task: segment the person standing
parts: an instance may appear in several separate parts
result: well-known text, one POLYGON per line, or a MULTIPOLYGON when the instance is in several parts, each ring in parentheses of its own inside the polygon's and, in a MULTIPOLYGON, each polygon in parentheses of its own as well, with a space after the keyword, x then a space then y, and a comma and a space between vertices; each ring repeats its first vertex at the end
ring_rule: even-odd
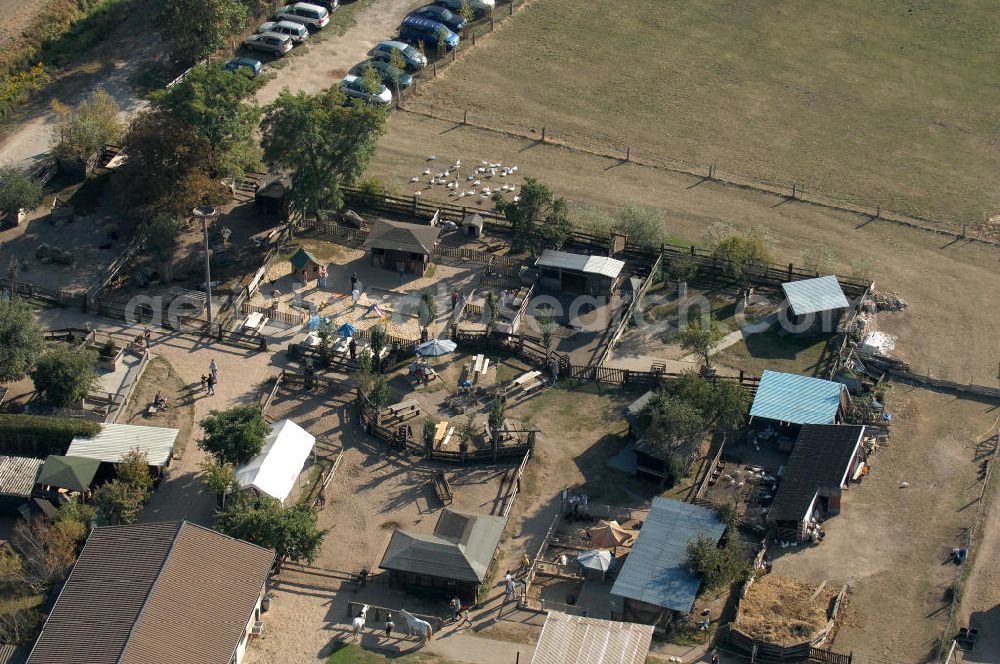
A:
POLYGON ((462 613, 462 621, 459 626, 460 628, 467 624, 470 626, 473 626, 473 621, 471 620, 469 606, 464 606, 462 613))
POLYGON ((449 606, 452 612, 452 621, 454 622, 458 620, 460 615, 461 605, 459 598, 455 596, 449 601, 449 606))
POLYGON ((216 381, 215 374, 210 374, 207 378, 207 387, 208 395, 215 395, 215 387, 216 381))
POLYGON ((327 266, 323 265, 319 267, 319 288, 326 289, 327 285, 328 271, 327 266))
POLYGON ((201 388, 203 392, 207 390, 207 383, 208 379, 206 375, 203 374, 201 377, 201 388))
POLYGON ((350 280, 351 290, 352 292, 358 289, 358 277, 356 273, 352 273, 350 280))
POLYGON ((351 291, 352 303, 352 312, 356 307, 360 298, 360 291, 356 287, 351 291))
POLYGON ((355 340, 353 336, 348 345, 349 354, 351 360, 355 360, 357 351, 357 345, 355 340))
POLYGON ((385 627, 385 634, 387 639, 391 637, 392 630, 394 629, 394 624, 391 613, 389 613, 386 618, 385 627))
POLYGON ((149 327, 145 327, 143 335, 144 343, 146 349, 149 349, 151 342, 151 331, 149 327))
POLYGON ((459 294, 457 290, 454 290, 451 295, 452 311, 454 312, 457 307, 459 299, 459 294))
POLYGON ((211 375, 213 379, 213 383, 217 382, 218 378, 218 367, 215 359, 214 358, 210 361, 209 370, 211 375))

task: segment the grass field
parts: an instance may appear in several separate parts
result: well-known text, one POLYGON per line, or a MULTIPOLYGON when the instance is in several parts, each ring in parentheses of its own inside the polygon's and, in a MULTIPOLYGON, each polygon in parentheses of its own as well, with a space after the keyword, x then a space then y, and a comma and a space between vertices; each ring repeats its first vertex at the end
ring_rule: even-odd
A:
POLYGON ((987 215, 1000 213, 998 188, 984 186, 984 175, 1000 169, 1000 85, 996 85, 996 63, 1000 57, 1000 35, 993 20, 996 5, 989 0, 955 0, 947 2, 895 2, 888 0, 845 0, 835 3, 778 3, 755 0, 713 0, 697 3, 674 0, 634 0, 587 8, 572 0, 536 0, 446 70, 410 103, 415 108, 457 118, 468 108, 472 122, 524 132, 546 126, 549 135, 577 146, 618 154, 629 144, 635 157, 655 160, 658 155, 718 166, 719 170, 797 185, 811 190, 956 224, 981 222, 987 215))
POLYGON ((399 655, 385 653, 385 654, 363 649, 355 645, 349 644, 340 644, 327 660, 327 664, 386 664, 393 662, 400 664, 458 664, 452 660, 419 653, 399 655))

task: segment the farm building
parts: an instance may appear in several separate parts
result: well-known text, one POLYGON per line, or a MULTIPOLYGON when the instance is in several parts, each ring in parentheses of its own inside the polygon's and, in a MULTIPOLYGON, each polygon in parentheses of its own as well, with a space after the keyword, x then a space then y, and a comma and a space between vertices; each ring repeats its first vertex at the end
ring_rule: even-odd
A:
POLYGON ((263 442, 261 452, 249 461, 236 469, 237 482, 242 489, 251 489, 260 494, 271 496, 283 504, 291 492, 315 444, 315 437, 290 420, 284 419, 272 424, 270 432, 263 442))
POLYGON ((863 440, 866 427, 858 425, 818 425, 806 424, 800 429, 773 502, 767 514, 767 523, 777 529, 779 538, 789 540, 803 539, 813 518, 819 516, 834 516, 840 512, 842 491, 852 479, 857 479, 863 471, 863 440))
POLYGON ((16 515, 19 508, 30 499, 40 470, 44 462, 42 460, 28 457, 8 456, 0 456, 0 514, 11 516, 16 515))
POLYGON ((609 296, 615 291, 622 271, 625 265, 623 261, 607 257, 571 253, 547 249, 536 261, 535 265, 540 271, 540 288, 578 294, 584 294, 594 296, 609 296))
POLYGON ((260 631, 260 606, 266 582, 274 560, 274 552, 187 522, 170 522, 96 528, 89 537, 68 580, 63 587, 28 658, 28 664, 133 664, 170 661, 174 664, 240 664, 250 635, 260 631))
POLYGON ((484 219, 479 213, 469 213, 464 216, 460 224, 460 228, 463 234, 469 237, 477 238, 481 237, 484 226, 484 219))
POLYGON ((849 395, 847 389, 843 384, 817 378, 765 370, 762 374, 750 412, 750 421, 759 420, 766 420, 781 424, 801 425, 806 424, 831 424, 839 422, 849 402, 849 395))
POLYGON ((623 619, 655 625, 668 623, 676 614, 690 613, 702 580, 690 574, 687 564, 687 547, 689 542, 703 535, 718 543, 727 528, 713 509, 657 496, 653 501, 651 508, 611 590, 612 599, 620 604, 613 613, 623 619))
POLYGON ((612 621, 566 614, 558 611, 550 611, 547 615, 530 664, 575 664, 585 662, 589 664, 645 664, 650 648, 654 626, 612 621))
POLYGON ((313 256, 309 251, 304 248, 300 248, 289 259, 295 277, 300 278, 304 275, 307 281, 318 277, 320 268, 322 265, 321 261, 313 256))
POLYGON ((437 227, 382 220, 377 220, 363 244, 363 249, 371 254, 371 265, 396 272, 400 272, 422 276, 426 268, 431 262, 440 231, 437 227))
POLYGON ((394 530, 379 567, 389 571, 391 585, 404 588, 423 588, 437 590, 470 601, 475 598, 477 589, 486 577, 494 558, 507 522, 506 518, 480 514, 465 513, 444 509, 440 515, 433 534, 394 530))
POLYGON ((92 438, 77 437, 72 440, 66 453, 66 457, 81 457, 98 460, 105 463, 115 464, 120 462, 124 454, 130 451, 137 450, 146 454, 148 464, 161 475, 172 457, 174 445, 178 434, 178 429, 120 424, 102 424, 100 432, 92 438))
POLYGON ((782 284, 789 321, 796 326, 801 326, 802 331, 813 331, 830 332, 835 331, 837 322, 850 305, 835 275, 789 282, 782 284))

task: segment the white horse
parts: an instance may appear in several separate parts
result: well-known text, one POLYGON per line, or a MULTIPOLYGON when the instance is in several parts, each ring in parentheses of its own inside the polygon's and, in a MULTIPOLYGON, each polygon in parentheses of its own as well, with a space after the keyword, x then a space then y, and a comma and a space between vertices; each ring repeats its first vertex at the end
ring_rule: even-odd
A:
POLYGON ((360 638, 360 635, 365 625, 366 619, 366 615, 370 606, 366 604, 363 606, 359 615, 353 619, 353 631, 356 638, 360 638))
POLYGON ((430 623, 420 619, 404 610, 401 610, 400 612, 407 624, 409 634, 420 637, 422 641, 430 641, 433 637, 433 630, 430 623))

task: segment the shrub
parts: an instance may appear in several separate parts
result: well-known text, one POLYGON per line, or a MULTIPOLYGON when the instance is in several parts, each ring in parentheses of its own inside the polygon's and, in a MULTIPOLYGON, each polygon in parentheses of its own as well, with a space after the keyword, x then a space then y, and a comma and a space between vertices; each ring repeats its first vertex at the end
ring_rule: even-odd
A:
POLYGON ((28 70, 21 72, 0 76, 0 120, 7 119, 14 110, 27 101, 30 96, 41 89, 51 79, 40 63, 28 70))
POLYGON ((32 210, 41 203, 43 195, 43 186, 32 179, 19 168, 12 166, 0 168, 0 214, 10 216, 15 214, 21 209, 32 210))
POLYGON ((269 431, 269 427, 257 405, 240 405, 225 411, 212 411, 200 424, 206 436, 197 444, 204 451, 212 455, 220 462, 227 462, 237 465, 245 463, 260 453, 264 439, 269 431))
POLYGON ((57 346, 41 357, 31 375, 35 387, 49 404, 60 407, 78 407, 80 402, 97 383, 96 363, 97 355, 94 351, 83 348, 75 348, 67 346, 57 346))
POLYGON ((100 423, 90 421, 41 416, 14 414, 0 414, 0 434, 7 435, 30 435, 49 440, 63 442, 68 445, 73 438, 80 437, 92 437, 99 433, 101 429, 100 423))
POLYGON ((736 536, 730 536, 722 547, 717 546, 715 541, 708 537, 702 535, 687 544, 687 564, 692 575, 702 579, 704 590, 709 591, 725 587, 747 578, 750 572, 750 564, 744 557, 736 536))
POLYGON ((59 141, 55 149, 56 155, 63 158, 71 158, 78 157, 86 159, 99 150, 107 143, 118 144, 124 135, 125 125, 120 119, 120 109, 113 97, 103 90, 96 90, 74 109, 53 101, 53 108, 59 116, 59 125, 58 129, 59 141))

